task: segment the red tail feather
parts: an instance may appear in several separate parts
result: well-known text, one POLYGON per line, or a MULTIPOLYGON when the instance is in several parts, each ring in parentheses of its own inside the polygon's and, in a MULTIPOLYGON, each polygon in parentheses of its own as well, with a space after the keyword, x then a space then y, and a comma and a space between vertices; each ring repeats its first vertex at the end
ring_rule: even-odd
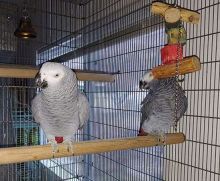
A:
POLYGON ((58 143, 62 143, 63 141, 63 137, 55 137, 55 139, 57 142, 58 143))
POLYGON ((141 128, 140 127, 138 136, 147 136, 149 134, 145 132, 143 132, 145 131, 141 128))

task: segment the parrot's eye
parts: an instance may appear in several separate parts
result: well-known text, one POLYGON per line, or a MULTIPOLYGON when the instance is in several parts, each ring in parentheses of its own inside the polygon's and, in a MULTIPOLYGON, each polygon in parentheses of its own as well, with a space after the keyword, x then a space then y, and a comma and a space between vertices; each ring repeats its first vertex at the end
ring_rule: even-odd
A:
POLYGON ((59 75, 60 74, 56 74, 55 77, 58 77, 59 75))

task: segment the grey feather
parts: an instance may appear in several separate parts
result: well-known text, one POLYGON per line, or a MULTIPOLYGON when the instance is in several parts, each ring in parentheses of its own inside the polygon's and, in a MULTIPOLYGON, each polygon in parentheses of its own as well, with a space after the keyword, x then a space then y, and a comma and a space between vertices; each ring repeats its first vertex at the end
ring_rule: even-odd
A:
POLYGON ((89 116, 89 104, 87 99, 85 95, 81 93, 80 94, 78 102, 79 116, 79 129, 83 129, 82 128, 84 125, 86 120, 88 120, 89 116))
MULTIPOLYGON (((142 102, 141 113, 141 121, 140 128, 142 128, 146 133, 157 134, 162 134, 166 132, 170 129, 170 127, 174 125, 175 115, 175 101, 176 83, 176 79, 174 78, 167 78, 169 79, 153 80, 149 88, 149 92, 148 93, 142 102)), ((177 90, 177 95, 178 93, 177 101, 177 120, 181 120, 180 119, 186 111, 188 106, 188 102, 183 90, 181 86, 178 83, 177 90)))
POLYGON ((42 77, 46 71, 47 72, 43 81, 47 81, 48 87, 44 88, 41 92, 36 95, 32 101, 32 110, 33 116, 36 122, 40 123, 40 125, 43 129, 48 139, 52 139, 56 136, 59 137, 70 138, 76 133, 79 128, 82 128, 85 123, 89 117, 89 104, 87 99, 85 95, 80 92, 77 87, 77 81, 75 73, 69 68, 57 63, 47 63, 43 65, 40 71, 42 77), (58 82, 56 79, 56 70, 58 75, 62 76, 58 82))

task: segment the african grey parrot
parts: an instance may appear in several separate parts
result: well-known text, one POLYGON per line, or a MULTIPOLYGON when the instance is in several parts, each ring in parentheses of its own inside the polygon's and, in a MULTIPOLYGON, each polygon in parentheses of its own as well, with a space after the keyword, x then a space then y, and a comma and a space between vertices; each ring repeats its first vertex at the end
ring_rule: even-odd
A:
POLYGON ((178 83, 177 88, 177 114, 175 114, 175 103, 176 83, 176 78, 156 79, 153 75, 151 71, 147 71, 144 75, 139 84, 140 89, 144 89, 148 90, 148 93, 142 102, 141 113, 141 121, 140 125, 139 136, 151 134, 162 137, 165 142, 165 133, 169 130, 171 126, 174 126, 175 122, 175 118, 177 115, 177 120, 181 120, 180 119, 186 111, 188 106, 188 102, 186 97, 182 88, 178 83))
POLYGON ((77 87, 77 81, 76 74, 69 68, 59 63, 49 62, 43 64, 36 78, 36 82, 37 86, 41 87, 42 91, 37 94, 32 101, 32 113, 35 121, 39 123, 41 127, 44 131, 49 142, 52 146, 53 153, 58 152, 58 147, 57 143, 63 142, 67 145, 67 149, 73 151, 72 148, 73 136, 77 131, 78 129, 83 127, 84 123, 88 120, 89 116, 89 104, 87 99, 85 95, 80 92, 77 87))

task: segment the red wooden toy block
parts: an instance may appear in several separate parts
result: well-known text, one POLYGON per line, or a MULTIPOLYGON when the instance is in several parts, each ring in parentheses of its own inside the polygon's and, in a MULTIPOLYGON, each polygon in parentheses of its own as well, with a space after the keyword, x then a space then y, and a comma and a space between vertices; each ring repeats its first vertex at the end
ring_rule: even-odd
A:
POLYGON ((161 50, 161 54, 162 64, 168 64, 175 63, 177 60, 179 55, 179 60, 182 60, 183 58, 183 47, 181 45, 177 44, 173 44, 171 45, 167 45, 163 48, 161 50), (178 56, 178 52, 179 50, 179 54, 178 56))

